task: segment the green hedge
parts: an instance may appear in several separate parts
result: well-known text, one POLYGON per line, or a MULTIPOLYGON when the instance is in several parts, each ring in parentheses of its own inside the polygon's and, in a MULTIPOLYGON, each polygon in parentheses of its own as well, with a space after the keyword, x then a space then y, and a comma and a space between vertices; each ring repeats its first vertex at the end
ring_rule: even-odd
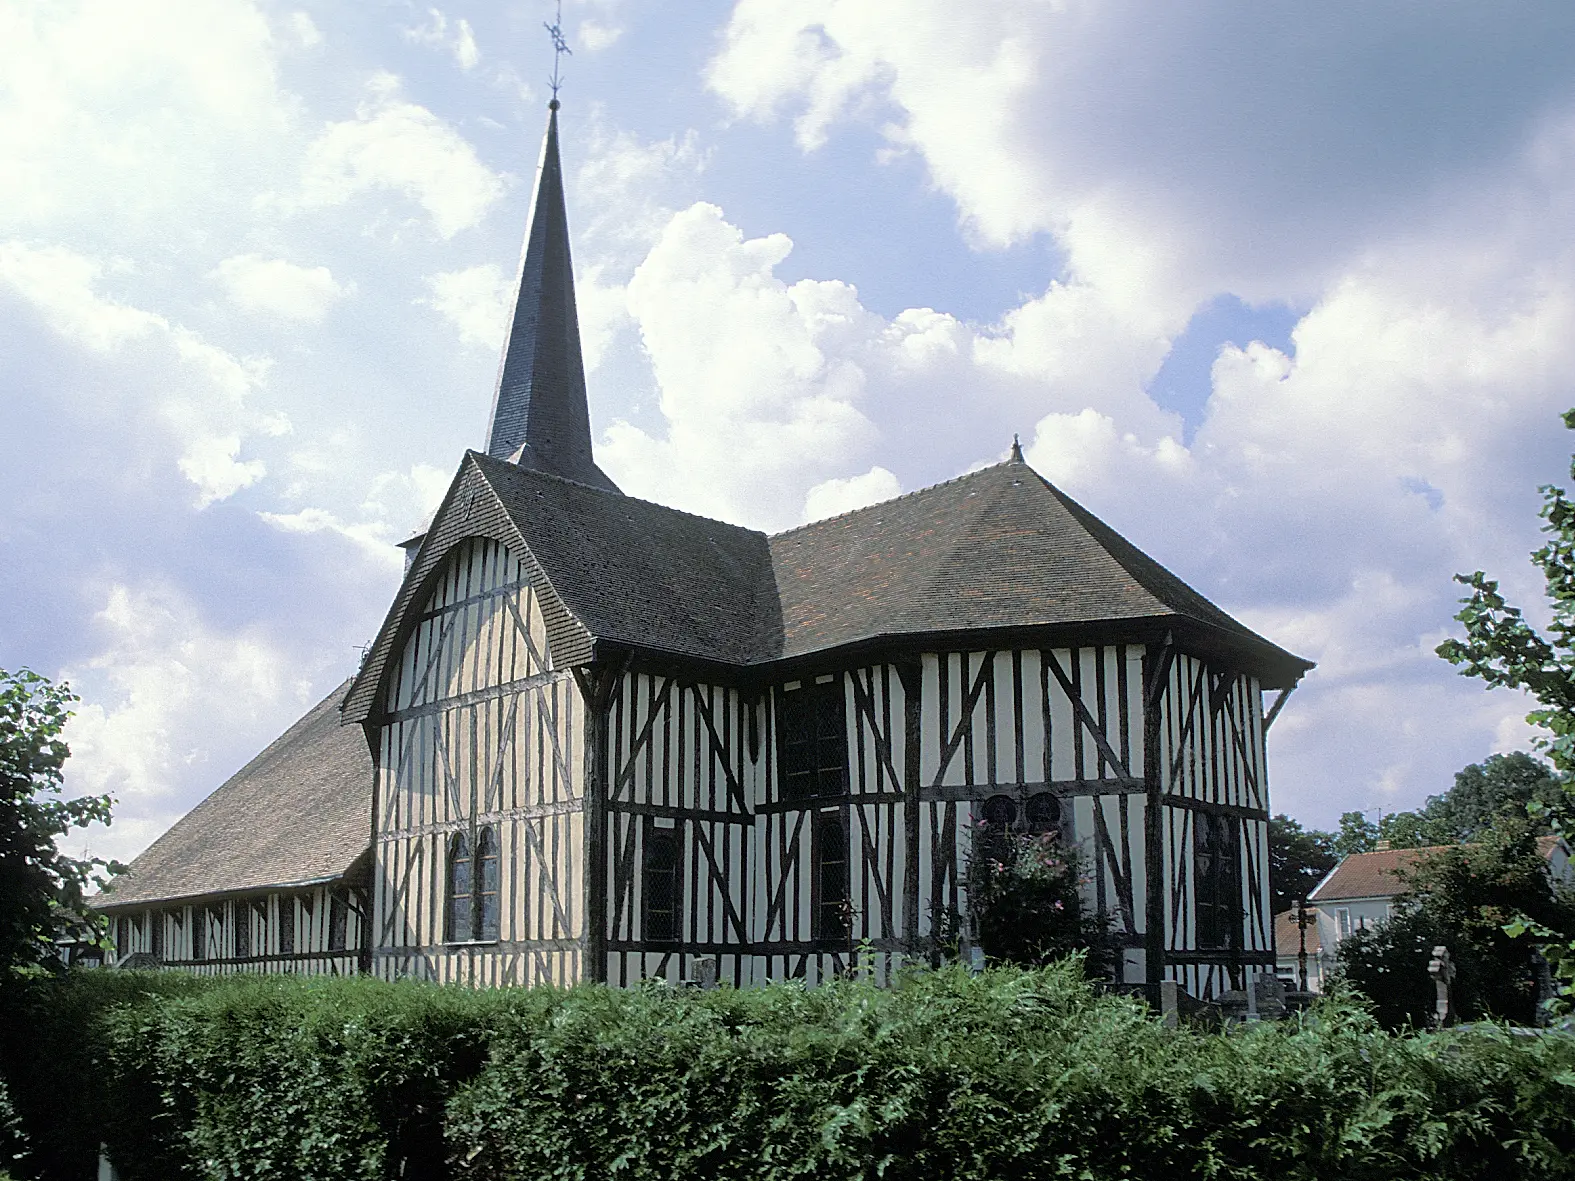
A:
POLYGON ((473 991, 371 981, 262 978, 198 981, 170 975, 98 972, 22 982, 1 993, 0 1073, 25 1132, 28 1155, 11 1167, 18 1176, 84 1178, 93 1146, 103 1139, 128 1181, 150 1178, 875 1178, 1567 1178, 1575 1174, 1575 1039, 1517 1037, 1495 1030, 1403 1037, 1383 1033, 1358 1006, 1328 1001, 1300 1021, 1244 1027, 1226 1034, 1167 1030, 1133 1002, 1096 994, 1067 967, 1034 972, 919 972, 889 991, 851 981, 811 990, 789 984, 746 990, 605 989, 473 991))

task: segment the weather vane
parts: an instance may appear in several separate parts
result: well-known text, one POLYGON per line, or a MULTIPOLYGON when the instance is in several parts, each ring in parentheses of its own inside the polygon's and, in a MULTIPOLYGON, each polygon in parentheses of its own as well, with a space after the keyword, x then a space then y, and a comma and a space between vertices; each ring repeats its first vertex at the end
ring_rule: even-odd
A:
POLYGON ((548 31, 554 46, 554 65, 550 85, 553 97, 552 102, 556 110, 557 97, 561 84, 559 65, 563 54, 573 55, 561 30, 561 0, 558 0, 554 22, 550 24, 544 23, 544 28, 548 31))

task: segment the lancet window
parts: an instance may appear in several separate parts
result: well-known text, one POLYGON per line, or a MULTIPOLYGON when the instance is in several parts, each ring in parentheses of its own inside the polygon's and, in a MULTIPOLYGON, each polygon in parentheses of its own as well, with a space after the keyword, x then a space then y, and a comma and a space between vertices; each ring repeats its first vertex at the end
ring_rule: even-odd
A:
POLYGON ((457 834, 451 839, 448 862, 446 924, 445 938, 449 942, 493 941, 499 937, 499 854, 496 835, 491 827, 483 827, 477 835, 473 847, 465 833, 457 834))

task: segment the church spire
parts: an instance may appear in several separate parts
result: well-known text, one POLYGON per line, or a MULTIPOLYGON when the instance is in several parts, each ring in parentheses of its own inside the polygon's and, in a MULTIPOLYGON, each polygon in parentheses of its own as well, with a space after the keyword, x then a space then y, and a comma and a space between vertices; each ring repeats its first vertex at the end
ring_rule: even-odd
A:
POLYGON ((487 444, 488 455, 615 492, 617 486, 596 466, 593 455, 587 395, 577 319, 557 125, 558 100, 549 102, 550 111, 529 221, 514 308, 500 366, 487 444))

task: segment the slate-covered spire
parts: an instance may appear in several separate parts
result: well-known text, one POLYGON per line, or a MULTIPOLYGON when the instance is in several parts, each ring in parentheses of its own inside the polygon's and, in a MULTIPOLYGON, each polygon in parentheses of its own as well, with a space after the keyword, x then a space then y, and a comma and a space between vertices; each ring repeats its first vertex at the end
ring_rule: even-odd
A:
POLYGON ((615 484, 596 466, 593 455, 586 386, 577 320, 557 125, 558 100, 552 102, 526 238, 515 304, 500 366, 487 445, 489 455, 590 485, 618 492, 615 484))

